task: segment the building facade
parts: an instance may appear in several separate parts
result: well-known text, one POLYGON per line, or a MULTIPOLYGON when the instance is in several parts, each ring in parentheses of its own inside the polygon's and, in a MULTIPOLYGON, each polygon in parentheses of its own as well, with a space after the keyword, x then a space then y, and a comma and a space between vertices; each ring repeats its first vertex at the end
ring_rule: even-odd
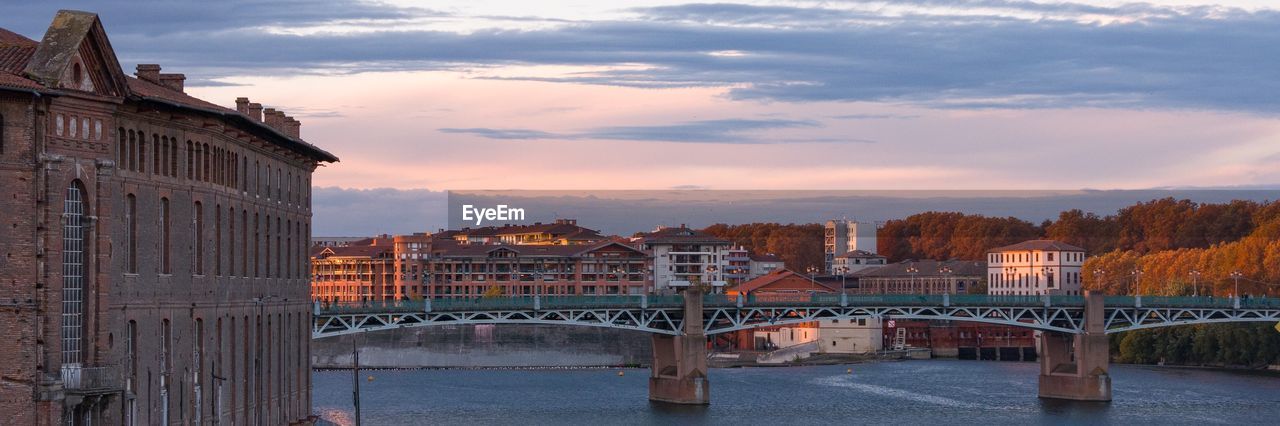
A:
POLYGON ((306 256, 310 230, 310 176, 319 163, 337 161, 334 156, 301 140, 298 121, 240 98, 235 111, 184 94, 184 75, 160 73, 159 65, 139 65, 134 76, 125 76, 96 14, 60 10, 40 42, 0 29, 0 212, 6 223, 0 232, 0 368, 0 410, 12 424, 198 424, 284 424, 310 421, 309 314, 306 256))
POLYGON ((387 236, 360 240, 337 246, 313 246, 311 254, 311 299, 324 303, 361 303, 389 299, 396 300, 401 298, 396 289, 397 273, 394 252, 393 240, 387 236))
POLYGON ((671 292, 678 288, 687 287, 693 282, 706 283, 718 288, 726 284, 724 273, 728 266, 727 259, 731 245, 729 241, 682 226, 678 227, 661 227, 652 232, 643 234, 633 241, 652 257, 652 273, 653 291, 663 293, 671 292))
POLYGON ((1086 256, 1083 248, 1051 240, 1031 240, 1020 243, 993 249, 987 253, 988 294, 995 295, 1082 295, 1082 282, 1081 269, 1086 256))
POLYGON ((887 264, 887 258, 879 255, 861 250, 854 250, 835 257, 832 270, 833 275, 847 275, 858 272, 862 270, 874 267, 882 266, 887 264))
POLYGON ((838 273, 835 268, 836 258, 846 253, 854 251, 861 251, 873 254, 877 253, 876 224, 844 220, 830 220, 825 224, 824 239, 825 265, 826 273, 834 275, 838 273))
POLYGON ((981 284, 987 267, 983 262, 963 261, 910 260, 861 270, 850 275, 857 280, 857 294, 964 294, 981 284))

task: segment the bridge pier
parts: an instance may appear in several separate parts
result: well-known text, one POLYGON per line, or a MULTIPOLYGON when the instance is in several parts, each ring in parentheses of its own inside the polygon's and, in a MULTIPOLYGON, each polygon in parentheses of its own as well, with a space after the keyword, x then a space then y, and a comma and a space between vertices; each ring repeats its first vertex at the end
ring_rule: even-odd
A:
POLYGON ((695 287, 685 292, 683 334, 676 336, 655 334, 652 338, 653 358, 649 383, 649 400, 678 404, 703 405, 709 404, 709 382, 707 378, 707 362, 706 337, 703 328, 702 301, 701 292, 695 287))
POLYGON ((1112 397, 1111 380, 1109 374, 1109 345, 1105 330, 1103 294, 1086 291, 1083 334, 1044 332, 1040 340, 1040 356, 1039 397, 1086 401, 1110 401, 1112 397))

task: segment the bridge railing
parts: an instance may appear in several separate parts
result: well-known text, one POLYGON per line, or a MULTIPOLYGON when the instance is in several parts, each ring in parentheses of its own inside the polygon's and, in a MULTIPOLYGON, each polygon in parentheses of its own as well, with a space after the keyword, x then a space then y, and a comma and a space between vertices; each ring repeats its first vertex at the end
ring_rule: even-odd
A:
MULTIPOLYGON (((433 298, 429 300, 401 300, 318 304, 315 312, 323 314, 409 313, 429 311, 436 312, 491 310, 568 309, 632 308, 675 308, 683 305, 683 295, 604 295, 600 296, 529 296, 474 298, 433 298)), ((1036 307, 1045 305, 1061 307, 1076 307, 1084 305, 1084 296, 1048 296, 984 295, 854 295, 797 293, 791 294, 750 295, 742 300, 743 307, 773 307, 944 306, 1036 307)), ((1234 298, 1213 297, 1162 296, 1105 296, 1104 303, 1109 307, 1182 308, 1234 308, 1236 302, 1234 298)), ((1280 308, 1280 299, 1263 297, 1241 299, 1238 306, 1243 309, 1280 308)), ((724 294, 710 294, 702 296, 705 307, 732 307, 738 305, 738 299, 724 294)))

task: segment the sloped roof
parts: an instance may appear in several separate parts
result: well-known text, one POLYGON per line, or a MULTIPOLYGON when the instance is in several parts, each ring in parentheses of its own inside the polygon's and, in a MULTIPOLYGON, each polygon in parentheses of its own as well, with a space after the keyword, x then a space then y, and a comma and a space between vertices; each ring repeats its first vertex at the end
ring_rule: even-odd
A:
POLYGON ((326 151, 238 112, 154 83, 124 75, 100 21, 95 13, 71 10, 59 10, 55 16, 42 40, 38 42, 0 27, 0 88, 12 88, 37 91, 56 95, 64 93, 57 84, 67 66, 77 54, 86 54, 102 67, 103 76, 95 81, 104 94, 126 97, 219 116, 282 147, 303 153, 319 161, 336 162, 339 158, 326 151))
POLYGON ((854 272, 850 276, 862 278, 867 277, 907 277, 911 276, 922 277, 930 277, 947 275, 940 271, 945 266, 951 269, 951 276, 984 276, 986 272, 987 262, 950 260, 945 261, 931 260, 909 260, 883 266, 868 268, 854 272), (913 267, 915 272, 910 272, 913 267))
POLYGON ((1082 248, 1054 240, 1038 239, 1036 240, 1030 240, 989 250, 989 253, 1013 251, 1086 251, 1082 248))
POLYGON ((862 250, 854 250, 841 255, 836 257, 845 258, 883 258, 884 256, 879 255, 875 254, 862 250))
POLYGON ((823 290, 830 291, 840 291, 838 282, 832 286, 833 283, 809 279, 809 277, 784 268, 775 270, 767 274, 748 281, 737 286, 738 291, 744 293, 751 293, 766 287, 790 280, 795 280, 806 285, 819 287, 823 290))
POLYGON ((664 243, 668 244, 677 243, 698 243, 721 244, 729 244, 729 241, 718 237, 685 227, 668 227, 651 232, 642 234, 640 238, 645 243, 664 243))
POLYGON ((773 254, 764 254, 760 255, 754 254, 749 254, 748 256, 751 261, 762 262, 782 262, 781 258, 773 254))

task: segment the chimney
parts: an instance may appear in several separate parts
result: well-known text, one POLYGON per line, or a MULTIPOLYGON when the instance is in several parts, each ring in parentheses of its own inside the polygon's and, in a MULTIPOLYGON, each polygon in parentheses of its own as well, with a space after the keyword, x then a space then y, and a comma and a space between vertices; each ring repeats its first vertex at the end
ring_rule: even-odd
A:
POLYGON ((267 108, 263 110, 263 122, 268 126, 274 129, 279 130, 281 126, 278 115, 277 116, 278 111, 273 108, 267 108))
POLYGON ((155 83, 160 83, 159 75, 161 68, 159 64, 137 64, 136 69, 135 76, 140 79, 155 83))
POLYGON ((292 117, 286 117, 286 127, 288 130, 287 134, 292 137, 296 139, 301 139, 300 134, 300 121, 299 121, 292 117))
POLYGON ((249 111, 249 99, 246 97, 239 97, 235 99, 236 109, 240 114, 248 115, 249 111))
POLYGON ((179 92, 184 92, 184 87, 185 75, 180 73, 166 73, 158 75, 159 83, 166 87, 179 92))
POLYGON ((260 122, 264 121, 263 120, 262 114, 263 110, 263 106, 259 103, 249 103, 247 107, 248 111, 248 116, 254 120, 260 122))

